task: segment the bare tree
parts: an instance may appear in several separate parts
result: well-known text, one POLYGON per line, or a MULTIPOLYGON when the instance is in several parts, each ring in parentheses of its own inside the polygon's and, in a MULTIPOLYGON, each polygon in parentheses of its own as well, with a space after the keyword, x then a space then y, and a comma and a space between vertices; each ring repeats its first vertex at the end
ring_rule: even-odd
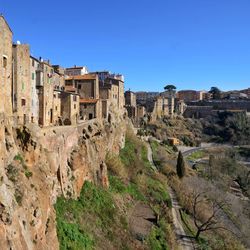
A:
POLYGON ((221 224, 218 219, 220 216, 221 210, 227 206, 227 203, 224 201, 217 201, 206 198, 205 193, 199 193, 194 195, 192 207, 193 209, 193 218, 195 226, 197 230, 195 235, 195 239, 197 240, 202 232, 208 231, 211 230, 220 230, 218 229, 226 230, 231 232, 230 230, 226 228, 222 225, 221 224), (203 204, 207 204, 210 210, 211 211, 209 215, 204 217, 202 223, 200 220, 200 213, 202 208, 201 206, 203 202, 203 204))

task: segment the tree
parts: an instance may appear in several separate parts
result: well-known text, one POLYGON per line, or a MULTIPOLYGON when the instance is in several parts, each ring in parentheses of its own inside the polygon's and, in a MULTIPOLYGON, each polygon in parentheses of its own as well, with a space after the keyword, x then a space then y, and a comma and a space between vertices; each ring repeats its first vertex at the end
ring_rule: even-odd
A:
POLYGON ((214 100, 215 99, 220 99, 221 95, 221 90, 219 88, 215 87, 211 87, 210 91, 208 92, 212 94, 214 100))
POLYGON ((185 162, 182 154, 180 150, 179 152, 178 156, 177 161, 176 169, 178 177, 180 178, 184 177, 185 173, 185 162))
POLYGON ((172 85, 166 85, 164 88, 165 90, 170 91, 176 90, 176 86, 172 85))
POLYGON ((205 196, 205 193, 196 193, 198 194, 194 194, 193 199, 192 205, 193 209, 193 216, 194 224, 197 230, 195 236, 193 237, 197 240, 202 232, 208 231, 211 230, 220 230, 218 229, 226 230, 234 234, 234 233, 227 228, 223 227, 224 226, 219 223, 218 219, 221 215, 221 211, 227 206, 227 203, 223 201, 219 201, 213 200, 210 199, 205 196), (204 213, 204 208, 201 204, 205 204, 209 205, 209 216, 208 214, 205 219, 204 217, 202 223, 200 219, 200 214, 202 210, 204 213))

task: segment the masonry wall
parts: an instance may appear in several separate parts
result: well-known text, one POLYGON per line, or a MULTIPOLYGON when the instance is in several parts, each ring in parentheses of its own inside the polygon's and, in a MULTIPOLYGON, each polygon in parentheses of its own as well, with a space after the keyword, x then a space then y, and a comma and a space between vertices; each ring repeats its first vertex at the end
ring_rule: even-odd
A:
POLYGON ((0 113, 3 112, 8 116, 12 116, 12 63, 12 33, 7 24, 5 20, 1 15, 0 17, 0 113))
POLYGON ((14 86, 13 90, 14 94, 13 111, 14 116, 17 124, 24 124, 30 122, 31 118, 31 85, 30 62, 30 52, 29 45, 24 44, 22 45, 13 45, 13 67, 14 71, 13 78, 13 86, 14 86))
POLYGON ((39 62, 36 60, 32 58, 30 58, 30 66, 31 84, 31 122, 34 123, 38 124, 39 116, 39 104, 38 91, 36 87, 37 80, 38 74, 37 75, 37 70, 39 66, 39 62))
POLYGON ((84 104, 80 103, 80 116, 82 119, 83 120, 89 120, 95 118, 96 118, 96 104, 92 103, 88 103, 84 104))
MULTIPOLYGON (((119 104, 118 108, 121 110, 123 109, 125 105, 124 90, 124 83, 123 81, 119 81, 119 104)), ((136 100, 136 97, 135 98, 136 100)))
POLYGON ((95 89, 95 84, 94 80, 90 80, 88 81, 84 80, 84 81, 82 80, 80 81, 75 81, 77 82, 78 90, 79 93, 81 98, 85 99, 86 97, 86 99, 95 98, 95 92, 94 87, 95 89))
POLYGON ((236 101, 228 100, 222 100, 218 101, 214 100, 209 100, 211 101, 194 102, 186 103, 190 106, 210 106, 214 109, 219 110, 247 110, 249 113, 250 111, 250 100, 234 100, 236 101))
POLYGON ((43 106, 43 110, 41 111, 43 115, 42 121, 42 125, 44 126, 48 126, 53 125, 53 96, 54 92, 53 79, 53 67, 45 63, 43 63, 43 106))
POLYGON ((79 118, 79 96, 64 92, 61 96, 62 97, 61 101, 62 103, 61 114, 63 123, 66 121, 67 124, 67 120, 71 122, 69 123, 73 125, 77 124, 77 122, 79 118))
POLYGON ((53 102, 53 121, 54 125, 58 125, 59 123, 59 121, 61 117, 61 92, 59 91, 55 91, 54 89, 53 102))

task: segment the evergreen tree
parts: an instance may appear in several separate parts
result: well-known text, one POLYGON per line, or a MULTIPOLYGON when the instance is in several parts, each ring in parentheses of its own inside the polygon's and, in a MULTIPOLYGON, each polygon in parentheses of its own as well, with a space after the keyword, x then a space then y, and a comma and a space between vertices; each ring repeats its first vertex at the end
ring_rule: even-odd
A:
POLYGON ((176 168, 177 174, 179 177, 180 178, 184 177, 185 173, 185 164, 183 156, 181 152, 180 150, 178 155, 176 168))

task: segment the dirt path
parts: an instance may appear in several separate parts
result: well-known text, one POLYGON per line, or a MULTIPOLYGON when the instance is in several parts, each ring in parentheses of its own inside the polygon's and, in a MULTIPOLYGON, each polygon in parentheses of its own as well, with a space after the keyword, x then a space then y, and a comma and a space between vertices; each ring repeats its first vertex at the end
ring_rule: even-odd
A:
POLYGON ((174 224, 177 241, 182 250, 191 250, 195 249, 194 244, 190 238, 186 234, 182 225, 182 221, 180 216, 180 212, 179 211, 181 208, 179 204, 176 196, 172 188, 168 187, 168 191, 172 201, 172 206, 173 224, 174 224))
MULTIPOLYGON (((186 234, 182 225, 182 221, 180 215, 179 209, 181 208, 179 204, 176 196, 173 190, 169 187, 168 186, 168 191, 171 198, 172 203, 172 207, 173 223, 175 228, 175 232, 178 244, 182 250, 191 250, 195 249, 192 241, 186 234)), ((153 161, 152 152, 152 150, 149 142, 147 141, 146 140, 148 151, 148 155, 147 153, 148 159, 148 160, 151 164, 153 168, 157 171, 157 169, 153 161)))

